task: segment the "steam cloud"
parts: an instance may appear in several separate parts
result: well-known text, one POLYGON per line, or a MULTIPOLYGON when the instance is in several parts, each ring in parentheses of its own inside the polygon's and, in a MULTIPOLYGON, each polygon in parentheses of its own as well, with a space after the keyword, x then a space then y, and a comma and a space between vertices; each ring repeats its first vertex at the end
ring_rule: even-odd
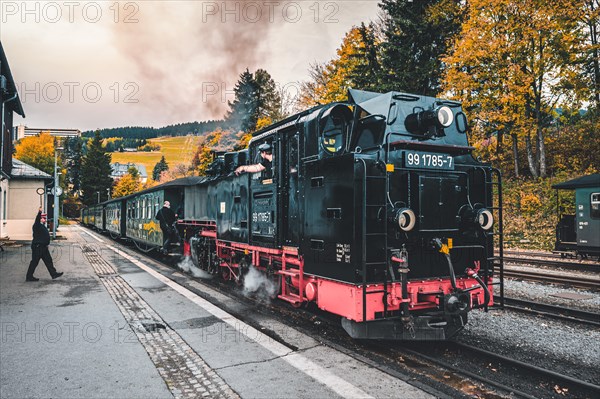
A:
POLYGON ((203 270, 198 268, 193 262, 190 256, 186 256, 178 263, 177 267, 186 273, 191 273, 195 277, 205 279, 211 279, 213 276, 203 270))
POLYGON ((278 292, 278 286, 266 277, 264 273, 251 266, 248 272, 244 277, 243 293, 247 296, 253 294, 261 300, 268 301, 278 292))

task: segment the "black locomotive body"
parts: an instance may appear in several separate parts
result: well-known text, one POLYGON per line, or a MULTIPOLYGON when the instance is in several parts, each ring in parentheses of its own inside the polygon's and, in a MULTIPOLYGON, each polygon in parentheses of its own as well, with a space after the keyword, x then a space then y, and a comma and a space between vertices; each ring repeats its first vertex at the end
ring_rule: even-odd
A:
POLYGON ((319 106, 293 116, 255 133, 247 150, 227 154, 211 166, 211 176, 184 189, 185 217, 179 223, 185 254, 190 254, 198 266, 227 279, 241 280, 250 267, 258 268, 280 285, 279 298, 297 306, 311 302, 324 310, 341 316, 343 328, 354 338, 435 340, 448 338, 464 327, 469 310, 493 306, 492 286, 494 269, 495 263, 501 267, 502 259, 494 256, 494 243, 501 245, 501 190, 499 172, 473 159, 466 137, 467 121, 459 103, 397 92, 383 94, 350 90, 348 102, 319 106), (256 164, 260 159, 258 147, 267 142, 274 151, 271 170, 237 176, 234 172, 239 165, 256 164))

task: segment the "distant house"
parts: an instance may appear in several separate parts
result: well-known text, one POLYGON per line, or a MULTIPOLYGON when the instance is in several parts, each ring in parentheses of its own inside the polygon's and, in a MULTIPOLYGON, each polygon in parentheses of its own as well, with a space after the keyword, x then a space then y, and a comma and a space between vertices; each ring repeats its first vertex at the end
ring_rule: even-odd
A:
POLYGON ((30 137, 39 135, 43 132, 47 132, 54 137, 66 138, 81 137, 81 131, 77 129, 65 129, 43 128, 29 128, 23 125, 19 125, 14 128, 13 142, 26 137, 30 137))
POLYGON ((11 240, 32 240, 32 226, 39 207, 42 207, 48 213, 52 214, 52 208, 53 204, 49 203, 46 191, 46 186, 50 184, 53 180, 52 176, 17 159, 12 158, 12 166, 11 177, 8 181, 8 211, 5 219, 6 231, 11 240))
POLYGON ((118 180, 127 173, 129 168, 133 166, 138 170, 140 176, 140 180, 142 183, 146 183, 148 179, 148 175, 145 167, 143 164, 127 163, 121 163, 115 162, 117 163, 111 164, 112 171, 111 176, 114 180, 118 180))

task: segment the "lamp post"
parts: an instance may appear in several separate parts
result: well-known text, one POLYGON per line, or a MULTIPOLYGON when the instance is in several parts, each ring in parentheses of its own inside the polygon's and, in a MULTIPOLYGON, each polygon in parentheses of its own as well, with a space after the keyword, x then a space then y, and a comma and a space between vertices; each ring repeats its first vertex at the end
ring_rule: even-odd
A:
POLYGON ((62 150, 62 147, 55 147, 54 158, 54 190, 53 194, 54 196, 53 219, 53 238, 56 239, 56 230, 58 222, 59 212, 58 206, 59 198, 62 193, 62 191, 59 186, 59 174, 57 164, 57 160, 58 150, 62 150))
POLYGON ((98 198, 97 202, 99 205, 100 201, 100 191, 95 192, 97 193, 98 198))

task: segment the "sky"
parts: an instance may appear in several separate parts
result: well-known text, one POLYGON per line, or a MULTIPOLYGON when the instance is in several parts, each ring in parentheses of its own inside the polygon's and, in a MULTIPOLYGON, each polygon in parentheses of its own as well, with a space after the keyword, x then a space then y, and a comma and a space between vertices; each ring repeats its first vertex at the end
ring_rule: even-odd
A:
POLYGON ((309 66, 316 62, 325 62, 334 57, 344 35, 353 26, 378 20, 377 1, 340 0, 276 1, 265 0, 195 1, 18 1, 0 0, 0 35, 26 115, 25 119, 16 116, 15 123, 34 128, 70 128, 83 130, 125 126, 155 126, 222 118, 228 109, 227 102, 233 100, 233 89, 241 73, 247 68, 252 72, 259 68, 267 70, 281 89, 289 96, 295 95, 300 82, 308 79, 309 66))

